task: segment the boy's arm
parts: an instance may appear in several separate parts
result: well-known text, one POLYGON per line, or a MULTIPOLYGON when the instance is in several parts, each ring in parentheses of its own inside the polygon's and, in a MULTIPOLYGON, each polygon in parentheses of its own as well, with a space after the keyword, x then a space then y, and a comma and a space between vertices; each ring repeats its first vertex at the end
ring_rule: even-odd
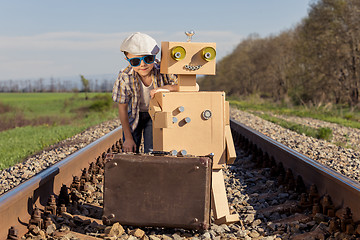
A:
POLYGON ((125 141, 123 144, 123 151, 126 152, 135 152, 136 150, 136 145, 133 139, 131 132, 128 115, 128 104, 126 103, 119 103, 118 106, 119 117, 122 125, 122 129, 125 137, 125 141))

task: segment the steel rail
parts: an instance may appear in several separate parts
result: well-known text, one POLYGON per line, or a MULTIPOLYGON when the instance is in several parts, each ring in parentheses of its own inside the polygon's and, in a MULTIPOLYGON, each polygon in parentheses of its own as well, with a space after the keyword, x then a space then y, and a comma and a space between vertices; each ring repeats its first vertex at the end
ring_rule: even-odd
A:
POLYGON ((122 128, 118 126, 118 128, 109 133, 60 161, 4 194, 0 198, 0 239, 7 239, 8 231, 12 225, 17 229, 19 236, 23 236, 27 230, 27 225, 31 216, 30 215, 33 211, 34 205, 39 206, 46 206, 48 199, 51 194, 59 194, 62 184, 70 185, 74 175, 80 175, 82 169, 89 166, 90 162, 96 161, 97 157, 100 156, 122 138, 122 128))
MULTIPOLYGON (((45 207, 48 199, 51 194, 58 194, 63 183, 70 186, 73 175, 80 175, 83 168, 88 167, 89 163, 95 161, 98 156, 107 151, 116 142, 122 137, 122 129, 120 127, 99 139, 54 165, 38 174, 32 178, 6 193, 0 196, 0 239, 6 239, 9 227, 14 226, 18 231, 20 237, 27 231, 27 224, 30 218, 34 205, 45 207)), ((236 121, 231 120, 230 124, 234 135, 239 134, 246 138, 269 155, 275 158, 276 162, 282 162, 285 168, 291 168, 294 176, 301 175, 303 180, 306 185, 316 184, 320 194, 329 194, 336 207, 347 207, 351 208, 354 221, 360 220, 360 209, 357 202, 360 198, 360 185, 346 177, 334 171, 272 139, 236 121)))
POLYGON ((332 201, 335 207, 348 207, 351 209, 354 221, 360 221, 360 207, 359 203, 360 197, 360 184, 319 163, 300 153, 276 141, 265 135, 250 128, 245 125, 234 120, 231 120, 230 125, 235 134, 239 134, 246 138, 271 157, 273 157, 277 163, 281 161, 285 169, 291 168, 296 180, 297 175, 300 175, 307 186, 314 184, 317 186, 319 194, 323 195, 327 194, 331 196, 332 201))

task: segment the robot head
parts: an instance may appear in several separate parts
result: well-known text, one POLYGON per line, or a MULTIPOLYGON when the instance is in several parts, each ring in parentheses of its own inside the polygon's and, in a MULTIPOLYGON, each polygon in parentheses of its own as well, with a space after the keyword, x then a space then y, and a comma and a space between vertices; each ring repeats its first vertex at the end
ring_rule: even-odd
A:
POLYGON ((161 73, 165 74, 192 75, 215 75, 216 58, 216 43, 207 43, 185 42, 161 42, 161 73))

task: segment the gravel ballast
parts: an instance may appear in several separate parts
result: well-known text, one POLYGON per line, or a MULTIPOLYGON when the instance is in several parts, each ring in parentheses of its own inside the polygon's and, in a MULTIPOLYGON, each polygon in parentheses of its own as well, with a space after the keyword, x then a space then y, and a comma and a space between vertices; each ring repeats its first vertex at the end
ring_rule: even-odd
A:
MULTIPOLYGON (((250 127, 279 142, 313 159, 358 182, 360 181, 360 152, 349 148, 338 146, 333 143, 299 134, 293 131, 284 128, 247 112, 241 111, 237 109, 231 108, 230 112, 231 118, 250 127)), ((345 134, 351 135, 360 131, 357 129, 352 129, 343 127, 336 124, 331 124, 314 119, 305 118, 302 122, 300 118, 290 118, 295 120, 298 123, 315 126, 329 126, 333 131, 333 138, 338 139, 345 134)), ((349 141, 353 144, 357 144, 359 136, 358 135, 350 140, 349 141)))
MULTIPOLYGON (((301 153, 315 160, 356 181, 360 181, 360 153, 352 149, 341 147, 329 142, 305 136, 279 126, 247 112, 241 111, 231 107, 230 112, 231 118, 248 126, 301 153)), ((108 133, 116 128, 120 125, 120 121, 117 119, 105 122, 74 136, 30 157, 23 162, 0 172, 0 194, 4 193, 28 179, 43 170, 108 133)), ((299 123, 315 126, 327 126, 333 128, 333 139, 338 139, 344 136, 351 136, 348 140, 351 145, 359 145, 359 130, 343 127, 336 124, 331 124, 313 119, 291 118, 288 120, 293 120, 299 123)))
MULTIPOLYGON (((323 222, 324 216, 318 215, 319 221, 313 221, 302 223, 295 221, 290 224, 283 224, 280 219, 291 217, 283 213, 264 211, 274 206, 289 203, 295 199, 299 199, 299 195, 293 192, 286 192, 283 188, 275 185, 275 181, 267 178, 271 169, 249 169, 247 165, 252 165, 251 156, 247 156, 244 152, 238 152, 241 159, 235 164, 226 168, 224 174, 230 210, 234 213, 238 213, 241 219, 240 223, 219 226, 211 223, 211 228, 203 233, 190 233, 186 231, 176 230, 145 232, 149 239, 186 239, 188 234, 190 239, 286 239, 298 235, 300 240, 303 233, 315 229, 319 229, 316 233, 322 236, 328 235, 329 224, 323 222)), ((235 109, 231 109, 231 118, 246 125, 311 158, 322 163, 359 182, 359 153, 354 150, 336 146, 335 144, 301 135, 264 120, 249 113, 235 109)), ((29 158, 23 162, 0 172, 0 194, 4 193, 34 175, 117 128, 121 123, 117 120, 112 120, 101 124, 85 131, 71 138, 61 142, 29 158)), ((133 229, 127 228, 124 239, 139 239, 131 234, 133 229)), ((312 122, 311 118, 305 121, 312 122)))

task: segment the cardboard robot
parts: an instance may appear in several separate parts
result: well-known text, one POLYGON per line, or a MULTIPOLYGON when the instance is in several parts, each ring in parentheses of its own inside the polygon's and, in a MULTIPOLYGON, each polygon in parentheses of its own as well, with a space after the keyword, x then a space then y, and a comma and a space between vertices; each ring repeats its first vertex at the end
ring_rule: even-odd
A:
POLYGON ((161 59, 161 73, 166 74, 177 74, 178 78, 178 91, 174 92, 157 92, 154 97, 150 102, 149 112, 153 122, 153 150, 169 152, 173 155, 181 156, 190 155, 198 156, 213 155, 212 186, 212 208, 216 223, 229 223, 239 221, 238 214, 230 214, 226 193, 222 169, 228 164, 232 164, 236 157, 234 146, 229 123, 229 105, 225 98, 225 92, 201 92, 196 82, 196 75, 215 75, 216 57, 216 43, 207 43, 191 42, 191 36, 195 33, 191 32, 186 32, 189 38, 187 42, 162 42, 161 45, 162 54, 161 59))

